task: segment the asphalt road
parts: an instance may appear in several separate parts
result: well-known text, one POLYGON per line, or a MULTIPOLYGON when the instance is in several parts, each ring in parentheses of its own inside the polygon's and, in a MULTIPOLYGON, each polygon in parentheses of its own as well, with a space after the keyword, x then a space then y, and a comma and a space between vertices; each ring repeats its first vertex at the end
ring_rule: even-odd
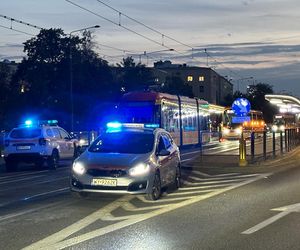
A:
MULTIPOLYGON (((299 153, 295 151, 282 161, 270 162, 265 166, 240 168, 216 168, 211 172, 199 165, 199 149, 192 149, 182 152, 183 165, 187 167, 183 172, 184 186, 178 190, 166 189, 161 200, 153 202, 145 201, 144 196, 95 194, 85 199, 73 198, 68 189, 68 181, 69 163, 55 171, 35 171, 29 167, 14 173, 0 173, 0 235, 1 249, 146 249, 299 249, 300 210, 299 199, 300 182, 299 153)), ((235 141, 228 144, 217 144, 205 149, 214 153, 226 150, 236 150, 235 141)))

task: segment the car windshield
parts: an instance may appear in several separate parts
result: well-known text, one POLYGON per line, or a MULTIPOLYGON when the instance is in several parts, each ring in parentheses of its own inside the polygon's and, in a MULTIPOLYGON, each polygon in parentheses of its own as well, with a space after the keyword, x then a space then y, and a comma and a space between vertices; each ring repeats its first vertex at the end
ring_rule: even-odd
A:
POLYGON ((106 133, 96 139, 89 149, 90 152, 116 153, 133 154, 142 154, 150 152, 153 148, 154 144, 154 136, 152 133, 134 132, 116 132, 112 133, 106 133))
POLYGON ((13 130, 10 135, 11 138, 23 138, 21 139, 32 138, 39 137, 41 134, 41 129, 37 128, 18 128, 13 130))

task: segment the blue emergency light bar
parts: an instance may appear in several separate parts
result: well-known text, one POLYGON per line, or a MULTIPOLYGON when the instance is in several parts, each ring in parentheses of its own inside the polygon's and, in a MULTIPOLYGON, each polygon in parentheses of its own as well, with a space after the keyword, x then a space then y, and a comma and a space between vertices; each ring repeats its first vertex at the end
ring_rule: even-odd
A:
POLYGON ((114 122, 110 122, 108 123, 107 124, 107 129, 110 130, 114 129, 119 130, 122 128, 159 128, 159 124, 151 124, 135 123, 126 123, 114 122))
POLYGON ((48 120, 34 121, 30 119, 27 120, 26 119, 24 123, 19 125, 19 127, 25 127, 30 128, 36 126, 34 127, 45 125, 53 126, 58 124, 58 121, 56 120, 48 120))

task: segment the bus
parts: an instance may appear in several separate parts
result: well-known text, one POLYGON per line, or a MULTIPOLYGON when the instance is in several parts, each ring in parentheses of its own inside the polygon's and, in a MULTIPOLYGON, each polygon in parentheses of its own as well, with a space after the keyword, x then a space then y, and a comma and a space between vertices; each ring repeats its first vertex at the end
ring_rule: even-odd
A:
POLYGON ((235 117, 234 111, 230 108, 226 108, 223 113, 223 118, 221 132, 222 130, 221 137, 223 139, 237 139, 241 138, 241 136, 242 132, 245 138, 250 137, 251 132, 262 132, 266 130, 266 124, 263 118, 263 114, 261 111, 251 110, 250 111, 248 115, 250 119, 248 121, 240 122, 234 120, 233 117, 235 117))
POLYGON ((207 101, 194 98, 190 98, 182 96, 150 91, 148 92, 136 91, 138 92, 131 92, 124 94, 118 107, 119 113, 119 118, 122 122, 143 123, 153 124, 168 131, 172 136, 178 146, 193 145, 201 144, 210 141, 209 120, 209 105, 207 101))

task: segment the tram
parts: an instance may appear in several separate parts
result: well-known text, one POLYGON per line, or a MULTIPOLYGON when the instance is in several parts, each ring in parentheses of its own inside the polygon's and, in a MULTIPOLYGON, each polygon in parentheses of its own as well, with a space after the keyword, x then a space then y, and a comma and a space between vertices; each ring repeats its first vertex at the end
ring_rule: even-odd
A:
POLYGON ((209 116, 209 104, 207 101, 195 98, 190 98, 177 95, 171 95, 166 93, 154 92, 142 92, 130 92, 123 95, 118 109, 122 122, 142 123, 157 124, 157 127, 161 127, 169 132, 178 146, 195 145, 205 143, 210 141, 210 132, 209 125, 210 121, 209 116))

